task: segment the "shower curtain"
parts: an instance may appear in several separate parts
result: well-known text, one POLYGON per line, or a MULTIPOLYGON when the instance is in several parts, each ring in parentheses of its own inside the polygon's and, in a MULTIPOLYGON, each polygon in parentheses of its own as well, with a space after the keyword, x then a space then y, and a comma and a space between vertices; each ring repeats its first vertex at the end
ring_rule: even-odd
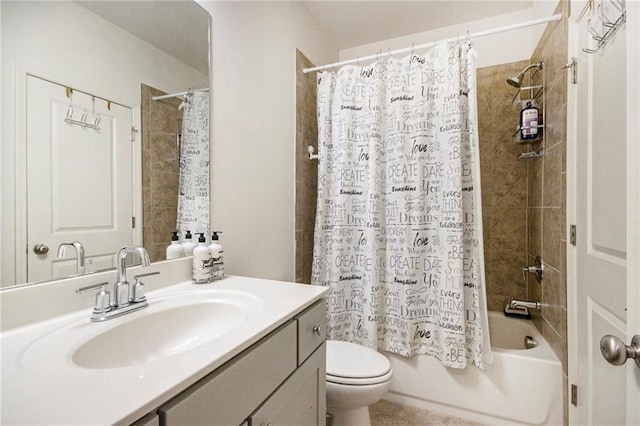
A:
POLYGON ((380 60, 368 67, 345 66, 336 73, 322 72, 317 77, 318 148, 319 152, 318 193, 312 283, 330 287, 327 299, 328 338, 349 341, 407 356, 422 354, 434 356, 448 367, 465 368, 469 362, 481 369, 491 363, 486 306, 475 82, 475 52, 470 44, 446 43, 435 47, 424 55, 380 60))
POLYGON ((179 167, 179 189, 177 219, 177 228, 182 239, 188 229, 193 234, 193 241, 197 242, 197 233, 204 233, 206 239, 209 235, 209 93, 206 91, 188 92, 185 97, 179 167))

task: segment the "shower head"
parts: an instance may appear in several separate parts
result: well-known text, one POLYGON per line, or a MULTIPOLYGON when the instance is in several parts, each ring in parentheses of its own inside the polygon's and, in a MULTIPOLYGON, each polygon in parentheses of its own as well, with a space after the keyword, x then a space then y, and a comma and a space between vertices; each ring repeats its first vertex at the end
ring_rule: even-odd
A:
POLYGON ((544 62, 540 62, 527 66, 526 68, 515 75, 511 77, 506 80, 508 84, 514 87, 519 88, 522 86, 522 79, 527 71, 532 68, 542 69, 544 62))

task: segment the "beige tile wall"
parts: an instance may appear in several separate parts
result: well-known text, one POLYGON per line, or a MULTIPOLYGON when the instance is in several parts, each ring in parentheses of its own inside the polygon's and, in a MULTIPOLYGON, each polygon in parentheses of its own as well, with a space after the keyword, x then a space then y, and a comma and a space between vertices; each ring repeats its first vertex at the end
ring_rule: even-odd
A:
POLYGON ((171 243, 171 232, 176 230, 179 166, 178 168, 179 155, 177 139, 182 123, 182 112, 177 108, 181 101, 176 98, 172 98, 156 101, 151 100, 151 96, 157 96, 167 94, 159 90, 142 84, 142 150, 143 228, 143 245, 147 250, 152 262, 165 259, 166 247, 171 243))
POLYGON ((313 255, 313 241, 317 194, 317 160, 309 160, 307 146, 312 144, 317 152, 316 84, 315 73, 303 74, 302 69, 315 66, 297 49, 296 54, 296 159, 296 197, 295 234, 296 242, 295 281, 301 283, 311 283, 311 266, 313 255))
MULTIPOLYGON (((568 61, 567 29, 567 18, 561 21, 548 24, 546 29, 531 58, 532 62, 545 60, 546 74, 545 101, 546 105, 546 121, 545 126, 547 151, 544 157, 528 163, 530 176, 529 185, 530 196, 528 207, 532 219, 529 224, 529 239, 528 256, 531 263, 537 254, 542 257, 545 268, 545 276, 541 285, 530 279, 529 298, 543 302, 542 314, 535 317, 534 321, 563 363, 564 372, 567 373, 567 309, 566 286, 566 207, 566 149, 567 71, 562 69, 568 61)), ((569 1, 561 1, 556 11, 566 17, 569 13, 569 1)))
MULTIPOLYGON (((534 317, 534 322, 563 364, 565 396, 568 370, 567 350, 567 294, 566 271, 566 138, 567 116, 567 71, 563 69, 568 61, 568 31, 569 1, 562 0, 558 5, 555 13, 561 13, 565 17, 562 21, 549 23, 531 58, 532 62, 545 60, 546 74, 545 101, 546 105, 546 121, 545 126, 547 151, 544 157, 529 162, 529 198, 528 209, 530 217, 529 230, 528 258, 531 265, 536 255, 541 255, 545 268, 545 275, 541 284, 537 284, 534 279, 529 279, 529 299, 543 302, 542 312, 534 317)), ((567 398, 564 398, 565 424, 567 420, 567 398)))
POLYGON ((521 270, 526 261, 527 243, 527 163, 517 160, 517 156, 528 149, 516 143, 513 135, 518 124, 520 107, 511 103, 517 90, 506 83, 506 79, 526 67, 530 61, 522 61, 477 69, 478 121, 479 129, 484 241, 487 297, 489 310, 502 311, 510 299, 526 299, 527 291, 521 270))

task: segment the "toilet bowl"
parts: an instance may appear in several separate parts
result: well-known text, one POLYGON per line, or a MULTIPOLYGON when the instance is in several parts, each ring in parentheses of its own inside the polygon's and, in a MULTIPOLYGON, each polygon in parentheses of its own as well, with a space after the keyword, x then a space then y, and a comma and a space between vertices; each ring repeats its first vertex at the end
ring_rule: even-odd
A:
POLYGON ((378 401, 388 392, 393 374, 390 362, 386 357, 374 350, 364 346, 348 342, 330 340, 326 341, 327 364, 326 383, 327 409, 333 426, 370 426, 369 410, 368 406, 378 401))

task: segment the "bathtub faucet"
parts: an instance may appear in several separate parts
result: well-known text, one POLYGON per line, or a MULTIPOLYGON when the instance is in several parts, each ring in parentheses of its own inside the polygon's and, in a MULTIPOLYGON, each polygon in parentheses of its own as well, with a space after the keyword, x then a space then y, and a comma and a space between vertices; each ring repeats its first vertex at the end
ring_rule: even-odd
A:
POLYGON ((508 315, 519 316, 530 318, 529 309, 541 309, 542 305, 540 302, 525 301, 521 301, 512 299, 505 308, 504 312, 508 315))
POLYGON ((509 302, 509 307, 513 308, 514 309, 541 309, 542 305, 540 302, 525 301, 521 301, 513 299, 509 302))

